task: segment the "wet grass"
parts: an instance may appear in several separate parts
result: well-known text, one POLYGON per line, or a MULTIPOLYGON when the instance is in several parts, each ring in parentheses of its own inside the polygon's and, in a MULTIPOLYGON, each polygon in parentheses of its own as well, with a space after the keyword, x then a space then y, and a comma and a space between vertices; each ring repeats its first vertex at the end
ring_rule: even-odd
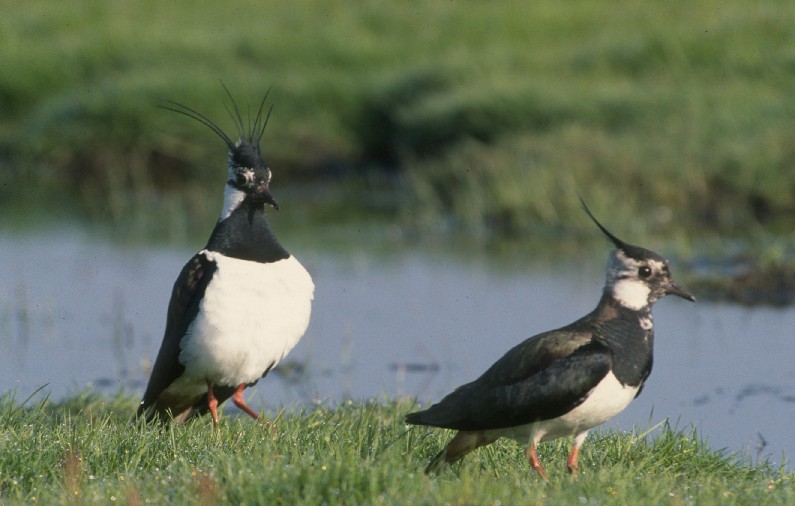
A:
POLYGON ((550 482, 543 482, 528 469, 520 447, 507 441, 479 450, 451 470, 430 478, 421 472, 426 462, 450 437, 443 431, 415 428, 408 431, 401 418, 416 406, 412 401, 344 403, 336 407, 321 406, 299 412, 280 412, 261 424, 242 417, 223 416, 220 430, 214 434, 208 420, 164 429, 130 424, 135 401, 122 395, 107 399, 87 392, 57 404, 44 400, 20 402, 8 395, 0 398, 0 498, 4 503, 125 504, 161 503, 316 504, 528 504, 584 504, 614 502, 625 504, 790 504, 795 498, 794 475, 766 464, 749 465, 726 453, 710 451, 694 434, 676 430, 663 422, 644 432, 593 434, 586 443, 581 459, 582 472, 577 480, 566 474, 564 465, 569 441, 560 441, 541 445, 540 454, 550 472, 550 482))

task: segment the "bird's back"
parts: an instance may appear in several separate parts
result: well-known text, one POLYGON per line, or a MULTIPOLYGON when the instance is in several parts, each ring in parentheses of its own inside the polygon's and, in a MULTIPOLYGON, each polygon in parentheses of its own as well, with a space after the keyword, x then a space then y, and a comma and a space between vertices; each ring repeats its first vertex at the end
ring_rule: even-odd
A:
POLYGON ((479 430, 501 428, 556 416, 576 402, 580 392, 588 386, 595 376, 604 376, 609 368, 610 357, 607 348, 592 341, 591 314, 565 327, 533 336, 511 349, 476 380, 460 387, 428 409, 410 414, 405 418, 408 423, 462 430, 479 430), (570 375, 571 370, 584 371, 582 375, 570 375))

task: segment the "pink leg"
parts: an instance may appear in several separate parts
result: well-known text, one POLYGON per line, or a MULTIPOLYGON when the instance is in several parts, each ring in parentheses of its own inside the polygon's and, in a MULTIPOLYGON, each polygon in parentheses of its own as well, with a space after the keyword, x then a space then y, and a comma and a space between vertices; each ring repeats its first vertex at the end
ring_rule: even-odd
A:
POLYGON ((585 431, 576 435, 574 439, 573 445, 571 451, 567 460, 567 468, 570 473, 574 475, 578 473, 579 469, 578 462, 579 451, 581 446, 584 441, 588 431, 585 431))
POLYGON ((549 479, 547 473, 542 465, 539 460, 536 451, 536 445, 537 444, 533 443, 525 450, 525 454, 531 467, 545 480, 549 479))
POLYGON ((243 392, 246 387, 246 384, 240 384, 232 397, 233 401, 238 408, 242 410, 250 416, 255 419, 259 419, 259 415, 246 404, 243 398, 243 392))
POLYGON ((570 473, 575 475, 579 472, 578 464, 577 460, 578 460, 579 451, 579 447, 573 447, 571 451, 567 460, 567 468, 570 473))
POLYGON ((219 423, 218 412, 217 413, 218 402, 217 398, 216 398, 211 385, 208 381, 208 405, 212 418, 214 427, 217 428, 219 423))

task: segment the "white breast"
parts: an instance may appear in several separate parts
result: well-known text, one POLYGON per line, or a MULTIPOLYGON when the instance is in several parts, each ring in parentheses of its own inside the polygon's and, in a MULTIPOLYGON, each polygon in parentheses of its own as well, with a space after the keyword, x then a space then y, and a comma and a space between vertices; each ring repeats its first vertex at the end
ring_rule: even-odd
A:
POLYGON ((188 383, 199 382, 233 386, 258 380, 268 367, 277 363, 295 346, 306 330, 309 322, 314 289, 314 285, 309 274, 294 257, 271 263, 261 263, 231 258, 218 253, 204 250, 206 257, 216 263, 217 268, 206 290, 196 318, 190 325, 181 342, 180 362, 186 367, 184 378, 188 383))
POLYGON ((556 418, 510 428, 488 431, 494 436, 512 438, 524 444, 555 439, 561 437, 580 433, 603 423, 620 413, 635 397, 639 387, 624 386, 620 383, 611 371, 595 388, 584 402, 568 413, 556 418))

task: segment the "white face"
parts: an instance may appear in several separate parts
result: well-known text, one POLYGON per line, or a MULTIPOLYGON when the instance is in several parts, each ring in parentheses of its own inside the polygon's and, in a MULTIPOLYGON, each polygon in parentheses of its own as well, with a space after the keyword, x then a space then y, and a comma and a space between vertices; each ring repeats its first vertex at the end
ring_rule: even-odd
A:
POLYGON ((639 310, 656 301, 660 295, 652 290, 652 283, 659 280, 661 276, 665 276, 666 264, 662 261, 651 258, 640 261, 627 256, 621 249, 614 251, 610 258, 607 274, 607 285, 611 291, 613 298, 623 306, 635 310, 639 310))

